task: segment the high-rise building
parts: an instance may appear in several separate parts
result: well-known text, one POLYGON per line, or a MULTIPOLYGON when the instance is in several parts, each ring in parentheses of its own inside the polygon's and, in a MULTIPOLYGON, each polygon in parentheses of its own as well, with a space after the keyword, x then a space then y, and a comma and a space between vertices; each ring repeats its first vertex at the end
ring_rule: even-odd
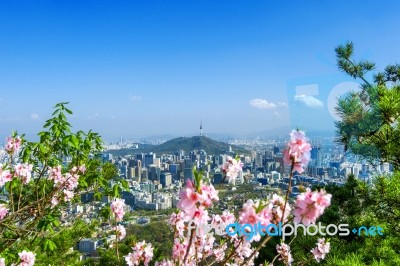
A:
POLYGON ((135 177, 135 168, 133 167, 128 167, 127 176, 128 179, 133 179, 131 178, 135 177))
POLYGON ((147 181, 148 179, 148 170, 146 168, 142 168, 141 171, 141 180, 143 181, 147 181))
POLYGON ((161 183, 163 187, 169 187, 172 183, 172 177, 171 173, 167 172, 164 172, 160 174, 160 183, 161 183))
POLYGON ((136 154, 136 159, 142 161, 143 163, 144 158, 144 154, 142 153, 138 153, 140 154, 136 154))
POLYGON ((193 178, 193 164, 186 164, 184 171, 184 180, 188 179, 193 180, 194 176, 193 178))
POLYGON ((180 176, 179 165, 177 164, 170 164, 169 167, 169 172, 171 173, 173 181, 174 180, 180 181, 178 180, 180 180, 180 176))
POLYGON ((142 166, 146 167, 154 163, 155 155, 154 153, 148 153, 150 154, 145 154, 144 157, 144 165, 142 166))
POLYGON ((148 180, 156 181, 160 182, 160 168, 153 164, 151 165, 149 165, 148 170, 148 180))
POLYGON ((280 168, 276 169, 279 173, 283 174, 285 170, 283 159, 283 157, 282 153, 277 153, 279 154, 276 154, 275 158, 275 162, 279 163, 279 167, 280 168))
POLYGON ((103 162, 109 162, 113 163, 113 155, 110 153, 104 153, 102 156, 103 162))
POLYGON ((313 146, 311 150, 311 155, 312 165, 317 167, 321 167, 322 165, 322 159, 321 148, 318 146, 313 146))
POLYGON ((142 181, 141 176, 142 178, 141 169, 143 168, 137 167, 133 168, 135 169, 135 180, 139 182, 140 182, 142 181))
POLYGON ((207 162, 207 154, 204 150, 200 150, 199 152, 200 158, 200 163, 201 165, 205 165, 207 162))
POLYGON ((221 184, 221 183, 223 179, 223 174, 220 172, 216 172, 215 174, 214 172, 213 183, 214 184, 221 184))
POLYGON ((161 165, 161 159, 159 158, 155 158, 153 159, 153 163, 156 167, 160 167, 161 165))

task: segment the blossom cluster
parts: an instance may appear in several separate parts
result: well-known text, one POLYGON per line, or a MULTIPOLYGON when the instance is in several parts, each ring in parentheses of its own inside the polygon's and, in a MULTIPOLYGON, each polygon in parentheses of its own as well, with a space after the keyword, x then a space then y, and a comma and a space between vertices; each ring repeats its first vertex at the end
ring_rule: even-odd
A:
POLYGON ((14 137, 11 137, 11 136, 7 138, 7 142, 5 148, 6 151, 11 155, 15 153, 19 150, 22 143, 22 139, 18 136, 14 137))
POLYGON ((123 225, 118 225, 114 227, 113 228, 113 229, 116 234, 116 239, 119 241, 126 237, 126 231, 123 225))
POLYGON ((8 169, 7 165, 0 165, 0 187, 4 186, 7 182, 9 182, 13 180, 13 178, 18 178, 18 176, 23 184, 27 184, 30 182, 32 175, 32 168, 33 168, 32 164, 23 163, 19 163, 15 165, 13 170, 8 169))
POLYGON ((134 247, 132 247, 133 251, 133 252, 129 253, 125 258, 126 261, 128 266, 136 266, 143 262, 145 266, 149 265, 149 263, 153 257, 153 248, 151 244, 152 243, 146 243, 147 242, 143 241, 141 242, 136 243, 134 247))
MULTIPOLYGON (((236 265, 243 263, 246 259, 250 257, 254 250, 249 242, 235 235, 229 237, 225 230, 228 225, 235 222, 235 216, 226 209, 222 214, 214 214, 210 216, 207 209, 215 202, 219 200, 218 193, 211 184, 204 184, 202 180, 199 184, 195 185, 191 180, 187 180, 186 186, 180 193, 180 199, 177 205, 180 210, 178 213, 172 214, 169 221, 175 232, 175 237, 172 254, 173 261, 179 264, 190 265, 195 265, 199 262, 207 258, 213 257, 216 262, 222 262, 233 251, 235 256, 231 256, 236 265), (217 240, 212 232, 213 229, 221 237, 227 240, 225 244, 217 245, 217 240), (234 250, 228 250, 228 242, 233 249, 234 250)), ((170 261, 166 261, 155 265, 169 265, 170 261)), ((253 265, 252 261, 245 265, 253 265)))
POLYGON ((298 195, 295 204, 295 209, 293 213, 294 217, 294 223, 301 223, 307 225, 315 223, 317 218, 322 215, 326 207, 330 206, 332 194, 327 194, 322 188, 319 192, 315 191, 314 192, 307 188, 305 192, 298 195))
POLYGON ((11 181, 13 177, 13 176, 10 170, 6 169, 7 168, 0 164, 0 188, 6 184, 6 183, 11 181))
POLYGON ((32 164, 28 164, 24 163, 25 164, 18 163, 14 168, 14 176, 18 177, 22 177, 21 178, 23 184, 27 184, 30 182, 32 174, 32 164))
POLYGON ((243 164, 240 160, 228 156, 225 163, 222 165, 221 170, 225 175, 225 178, 227 178, 229 184, 232 180, 234 180, 242 170, 243 164))
POLYGON ((7 214, 8 213, 8 209, 6 205, 4 204, 0 204, 0 220, 4 218, 7 214))
MULTIPOLYGON (((284 198, 274 193, 268 202, 248 200, 243 206, 242 210, 239 213, 239 223, 243 225, 254 225, 258 223, 263 226, 267 226, 271 224, 277 224, 280 222, 286 222, 290 214, 291 208, 288 202, 285 203, 284 198)), ((259 234, 254 236, 251 240, 259 241, 261 236, 259 234)))
POLYGON ((116 221, 120 221, 122 220, 125 213, 124 209, 125 205, 125 200, 117 198, 111 203, 110 207, 115 217, 116 221))
POLYGON ((304 171, 304 167, 308 165, 311 156, 310 152, 311 150, 311 146, 303 131, 294 130, 290 133, 291 138, 287 145, 286 149, 284 151, 284 155, 283 159, 285 164, 293 166, 293 172, 297 172, 301 175, 304 171))
POLYGON ((56 194, 52 196, 51 203, 52 208, 58 205, 61 200, 67 202, 72 200, 74 196, 74 191, 78 186, 78 182, 80 175, 85 173, 86 169, 85 165, 80 166, 79 168, 75 166, 71 168, 71 170, 67 174, 62 174, 62 169, 60 165, 56 166, 49 169, 48 179, 53 180, 56 190, 56 194))
POLYGON ((33 266, 35 261, 35 254, 33 252, 29 252, 24 250, 25 251, 23 251, 19 253, 18 254, 20 258, 20 262, 21 261, 19 265, 22 266, 33 266))
POLYGON ((284 243, 279 244, 276 247, 277 252, 279 256, 279 260, 284 262, 285 264, 290 266, 294 260, 291 254, 290 246, 284 243))
POLYGON ((317 246, 312 249, 311 252, 314 256, 315 260, 319 263, 321 260, 325 259, 326 254, 329 253, 330 249, 330 243, 325 241, 325 238, 321 238, 323 239, 318 239, 317 246))
MULTIPOLYGON (((21 178, 21 182, 24 184, 28 184, 30 182, 32 175, 32 171, 33 165, 25 163, 17 163, 13 168, 6 165, 0 165, 0 188, 6 184, 6 183, 11 181, 15 178, 21 178)), ((19 151, 23 140, 19 137, 11 137, 11 136, 7 138, 7 143, 5 148, 8 153, 12 155, 19 151)))

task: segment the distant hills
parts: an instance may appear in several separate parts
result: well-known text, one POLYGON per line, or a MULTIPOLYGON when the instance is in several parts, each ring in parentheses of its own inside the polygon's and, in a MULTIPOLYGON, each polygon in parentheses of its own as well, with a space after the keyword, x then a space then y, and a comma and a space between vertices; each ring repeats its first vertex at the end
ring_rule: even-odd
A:
POLYGON ((114 150, 106 151, 116 156, 131 155, 138 153, 146 153, 150 152, 159 153, 173 153, 182 150, 184 150, 186 154, 192 150, 198 150, 203 149, 208 154, 223 154, 229 152, 229 146, 231 146, 233 153, 238 154, 250 154, 250 151, 247 150, 238 146, 232 145, 222 142, 216 141, 207 137, 201 136, 196 136, 192 137, 180 137, 172 139, 162 144, 158 145, 148 145, 139 144, 139 149, 128 149, 114 150))

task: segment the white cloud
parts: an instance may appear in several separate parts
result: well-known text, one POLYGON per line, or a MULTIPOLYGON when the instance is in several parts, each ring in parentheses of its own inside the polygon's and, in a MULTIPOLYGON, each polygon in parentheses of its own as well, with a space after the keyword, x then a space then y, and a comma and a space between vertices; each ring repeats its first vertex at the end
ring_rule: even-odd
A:
POLYGON ((39 115, 36 113, 32 113, 31 118, 33 120, 38 120, 39 119, 39 115))
POLYGON ((277 102, 277 104, 278 106, 287 107, 287 103, 285 102, 277 102))
POLYGON ((134 102, 139 101, 143 100, 142 99, 141 96, 131 95, 129 96, 129 100, 134 102))
POLYGON ((249 104, 254 107, 260 109, 273 109, 277 107, 277 105, 273 103, 263 99, 254 99, 250 101, 249 104))
POLYGON ((323 102, 316 98, 312 96, 308 95, 300 94, 302 95, 295 95, 295 100, 301 102, 307 106, 315 108, 325 107, 324 106, 323 102))

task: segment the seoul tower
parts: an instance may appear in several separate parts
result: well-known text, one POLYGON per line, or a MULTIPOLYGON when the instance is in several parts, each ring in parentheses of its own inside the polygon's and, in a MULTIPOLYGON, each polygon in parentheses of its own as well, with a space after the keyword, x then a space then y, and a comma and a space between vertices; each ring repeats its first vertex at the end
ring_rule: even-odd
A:
POLYGON ((201 120, 200 127, 200 136, 204 135, 203 134, 202 129, 202 122, 201 120))

